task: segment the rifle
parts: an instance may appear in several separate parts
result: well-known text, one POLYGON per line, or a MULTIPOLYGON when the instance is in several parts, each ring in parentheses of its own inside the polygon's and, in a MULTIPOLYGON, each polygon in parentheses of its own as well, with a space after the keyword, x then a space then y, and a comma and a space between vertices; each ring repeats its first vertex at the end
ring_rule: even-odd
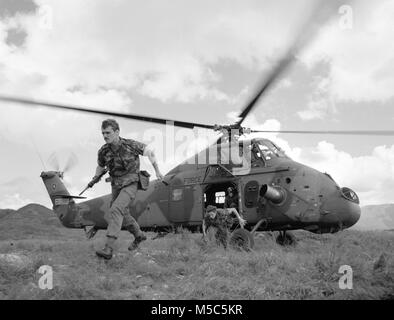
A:
POLYGON ((103 175, 105 175, 108 171, 107 169, 103 171, 100 175, 96 176, 94 176, 90 182, 89 182, 87 186, 79 195, 80 196, 89 188, 93 187, 93 185, 99 182, 103 175))

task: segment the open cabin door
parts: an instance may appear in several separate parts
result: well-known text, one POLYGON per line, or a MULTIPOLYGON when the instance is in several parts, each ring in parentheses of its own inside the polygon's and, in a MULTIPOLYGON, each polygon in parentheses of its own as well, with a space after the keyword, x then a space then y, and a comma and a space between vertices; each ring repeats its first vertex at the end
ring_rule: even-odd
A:
POLYGON ((205 209, 205 202, 204 193, 207 186, 208 185, 220 183, 222 184, 229 183, 238 179, 230 173, 230 171, 221 165, 215 164, 206 166, 206 169, 203 175, 194 177, 183 177, 183 184, 173 185, 170 187, 169 204, 169 217, 172 223, 185 224, 197 224, 201 223, 203 217, 203 213, 205 209))
POLYGON ((204 179, 203 180, 204 203, 203 210, 209 205, 213 205, 219 208, 223 208, 225 199, 227 192, 228 187, 232 187, 236 189, 238 194, 238 202, 237 211, 242 210, 242 203, 241 199, 242 191, 240 183, 240 178, 232 174, 225 166, 218 164, 214 164, 207 167, 204 179))

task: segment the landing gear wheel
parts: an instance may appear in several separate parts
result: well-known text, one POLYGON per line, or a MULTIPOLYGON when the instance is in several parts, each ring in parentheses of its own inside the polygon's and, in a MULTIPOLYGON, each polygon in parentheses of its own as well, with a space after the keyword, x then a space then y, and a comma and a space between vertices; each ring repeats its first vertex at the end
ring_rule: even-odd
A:
POLYGON ((240 228, 233 231, 230 237, 230 245, 234 248, 249 251, 254 248, 254 239, 252 234, 248 231, 240 228))
POLYGON ((296 240, 295 236, 291 233, 284 231, 282 233, 281 231, 277 237, 276 236, 276 241, 278 244, 283 246, 294 245, 296 244, 296 240))

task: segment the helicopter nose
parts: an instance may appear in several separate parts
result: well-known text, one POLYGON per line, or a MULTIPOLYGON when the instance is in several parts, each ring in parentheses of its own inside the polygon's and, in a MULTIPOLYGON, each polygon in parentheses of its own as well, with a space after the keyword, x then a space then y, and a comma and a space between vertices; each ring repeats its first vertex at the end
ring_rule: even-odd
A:
POLYGON ((357 223, 360 218, 361 214, 361 209, 359 205, 358 204, 350 203, 349 205, 348 203, 348 208, 344 214, 342 222, 344 226, 348 228, 352 226, 357 223))
POLYGON ((357 223, 360 218, 361 214, 361 209, 359 204, 359 200, 355 192, 348 188, 342 188, 339 195, 333 195, 331 199, 326 204, 323 209, 323 213, 322 222, 329 224, 338 223, 344 228, 348 228, 352 226, 357 223))
POLYGON ((346 187, 342 187, 340 191, 341 191, 341 197, 343 198, 342 200, 346 202, 347 207, 343 222, 345 226, 349 228, 350 227, 357 223, 360 218, 361 214, 361 209, 359 203, 359 199, 357 195, 352 189, 346 187))

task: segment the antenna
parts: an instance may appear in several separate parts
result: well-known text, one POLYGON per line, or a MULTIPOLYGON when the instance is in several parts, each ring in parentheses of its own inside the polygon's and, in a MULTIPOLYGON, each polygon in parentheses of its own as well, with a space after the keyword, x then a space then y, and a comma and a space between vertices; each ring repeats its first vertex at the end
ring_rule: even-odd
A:
POLYGON ((40 160, 44 169, 44 171, 47 171, 44 163, 41 156, 35 143, 33 137, 30 136, 31 141, 36 152, 38 157, 39 157, 40 160))

